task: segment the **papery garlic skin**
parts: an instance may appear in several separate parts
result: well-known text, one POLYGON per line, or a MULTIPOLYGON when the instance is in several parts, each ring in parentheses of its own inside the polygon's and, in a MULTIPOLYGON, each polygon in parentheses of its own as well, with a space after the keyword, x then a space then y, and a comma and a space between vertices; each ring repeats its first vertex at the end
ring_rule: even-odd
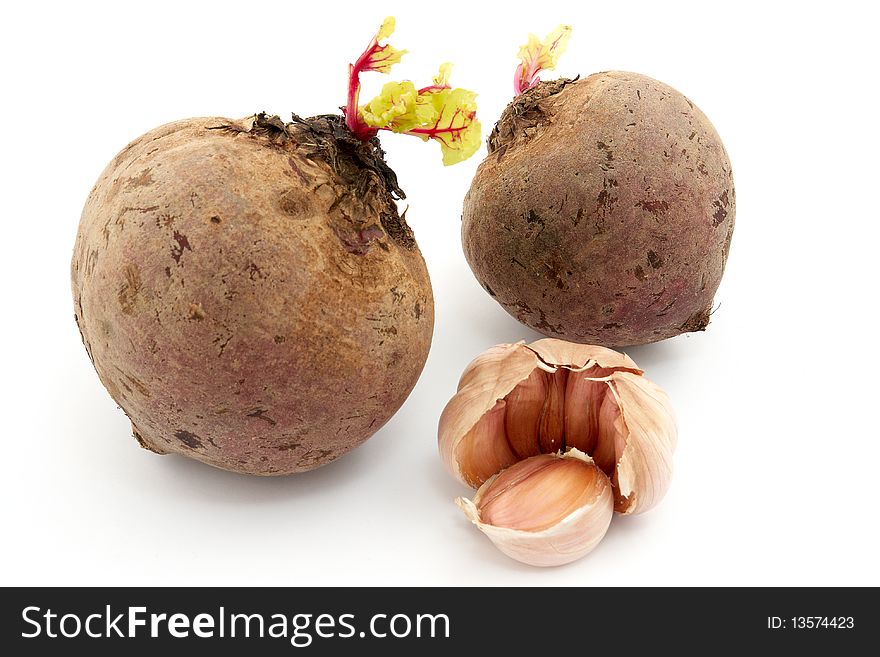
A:
POLYGON ((458 498, 456 502, 470 520, 505 554, 518 561, 535 566, 558 566, 577 560, 593 550, 605 535, 613 515, 614 498, 610 481, 588 456, 575 448, 563 454, 531 457, 488 479, 478 490, 473 500, 458 498), (492 508, 504 495, 517 496, 500 515, 508 524, 537 528, 528 530, 490 523, 492 508), (516 491, 516 485, 526 487, 533 483, 529 477, 542 479, 528 490, 516 491), (583 464, 582 468, 571 470, 572 461, 583 464))
MULTIPOLYGON (((477 468, 462 467, 460 461, 464 448, 461 443, 479 420, 522 381, 527 378, 538 365, 538 359, 535 352, 522 348, 522 344, 503 344, 492 347, 475 358, 466 368, 459 382, 458 391, 443 410, 439 423, 438 435, 441 460, 453 476, 472 488, 477 488, 486 480, 472 475, 477 468)), ((502 469, 503 464, 494 471, 502 469)))
POLYGON ((476 424, 468 433, 463 442, 460 462, 469 469, 462 471, 463 476, 472 481, 484 481, 503 468, 509 467, 519 460, 504 436, 504 430, 506 411, 506 401, 500 400, 478 420, 476 424))
POLYGON ((618 459, 614 474, 615 496, 615 511, 626 514, 642 513, 652 508, 661 501, 670 485, 673 469, 672 459, 677 440, 677 427, 675 415, 667 395, 661 388, 645 377, 626 372, 617 372, 611 381, 628 434, 624 448, 618 459))

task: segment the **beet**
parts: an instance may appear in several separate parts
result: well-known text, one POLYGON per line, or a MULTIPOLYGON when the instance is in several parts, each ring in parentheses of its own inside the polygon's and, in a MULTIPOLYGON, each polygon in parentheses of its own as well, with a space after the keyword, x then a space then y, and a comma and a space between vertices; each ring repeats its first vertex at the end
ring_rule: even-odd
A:
POLYGON ((198 117, 161 126, 131 143, 108 165, 92 191, 83 211, 72 264, 72 283, 77 325, 102 383, 132 421, 134 435, 143 447, 159 453, 176 452, 227 470, 264 475, 301 472, 332 461, 372 436, 402 405, 418 379, 430 348, 433 325, 433 299, 427 269, 412 232, 394 202, 404 196, 376 138, 381 129, 439 143, 445 165, 463 161, 481 145, 474 92, 449 86, 451 64, 443 64, 430 85, 418 89, 411 81, 385 83, 381 94, 363 105, 359 101, 361 72, 386 73, 406 53, 382 42, 395 30, 389 16, 349 70, 348 93, 342 116, 294 117, 290 124, 261 113, 243 120, 198 117))
POLYGON ((340 118, 326 117, 287 124, 260 115, 243 121, 213 118, 183 120, 155 129, 128 145, 105 170, 86 202, 76 243, 72 271, 76 317, 86 348, 105 387, 132 420, 134 435, 144 447, 160 453, 178 452, 221 468, 256 474, 282 474, 307 470, 337 458, 377 431, 403 403, 422 370, 432 340, 433 302, 427 270, 409 227, 397 212, 393 196, 399 191, 376 143, 346 139, 340 118))
POLYGON ((462 237, 465 256, 480 283, 512 316, 543 334, 572 341, 615 346, 649 343, 706 327, 726 262, 734 226, 735 192, 729 158, 712 124, 690 100, 673 88, 643 75, 614 71, 595 74, 584 79, 537 82, 508 105, 489 138, 489 156, 481 163, 464 203, 462 237))

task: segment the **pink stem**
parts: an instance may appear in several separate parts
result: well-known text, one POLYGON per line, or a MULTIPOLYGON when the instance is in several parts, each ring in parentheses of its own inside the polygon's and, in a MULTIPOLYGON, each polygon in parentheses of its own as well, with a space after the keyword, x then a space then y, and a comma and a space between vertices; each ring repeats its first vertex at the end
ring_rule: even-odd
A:
POLYGON ((346 106, 344 110, 344 115, 347 127, 357 138, 368 142, 376 134, 376 130, 366 125, 360 120, 358 103, 361 84, 359 78, 365 63, 378 45, 378 41, 374 38, 353 65, 349 64, 349 76, 346 106))
POLYGON ((514 86, 515 96, 519 95, 524 91, 521 85, 523 68, 521 62, 517 67, 515 71, 514 82, 514 86))
POLYGON ((524 72, 522 62, 517 66, 514 79, 514 86, 515 96, 519 95, 528 89, 535 87, 540 81, 538 74, 541 70, 537 64, 537 60, 533 59, 530 64, 528 69, 524 72))

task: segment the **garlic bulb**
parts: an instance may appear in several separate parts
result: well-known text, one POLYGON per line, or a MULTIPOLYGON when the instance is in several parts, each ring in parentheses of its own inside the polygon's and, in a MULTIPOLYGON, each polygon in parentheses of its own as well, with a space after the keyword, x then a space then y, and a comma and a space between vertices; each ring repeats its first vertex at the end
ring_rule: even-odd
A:
MULTIPOLYGON (((642 513, 660 502, 672 478, 672 458, 677 436, 675 418, 666 393, 646 377, 630 357, 610 349, 547 338, 528 345, 521 343, 496 345, 474 358, 461 376, 456 393, 442 412, 438 434, 441 459, 453 476, 478 491, 473 501, 457 500, 469 518, 506 553, 525 562, 540 565, 570 562, 559 555, 586 554, 604 534, 608 524, 597 507, 576 516, 577 523, 558 514, 569 509, 551 495, 544 500, 556 505, 558 524, 538 529, 499 523, 491 508, 486 510, 487 491, 549 458, 577 458, 605 476, 615 511, 626 514, 642 513), (559 550, 563 543, 572 549, 559 550)), ((580 485, 576 480, 560 476, 558 499, 574 493, 564 487, 580 485)), ((555 470, 564 471, 573 466, 554 465, 555 470)))
POLYGON ((575 448, 563 454, 543 454, 529 457, 491 477, 478 489, 473 501, 460 497, 455 501, 464 511, 466 516, 503 552, 514 559, 534 566, 555 566, 571 562, 590 552, 604 536, 612 518, 614 504, 611 484, 608 478, 594 463, 592 459, 575 448))
POLYGON ((659 502, 669 486, 672 470, 672 458, 677 436, 674 416, 667 395, 643 373, 627 355, 602 347, 577 344, 554 339, 543 339, 531 344, 500 344, 489 349, 471 362, 462 374, 457 391, 441 415, 438 434, 441 457, 449 472, 466 484, 476 489, 497 473, 528 457, 575 448, 589 455, 610 480, 613 487, 615 511, 628 514, 644 512, 659 502))

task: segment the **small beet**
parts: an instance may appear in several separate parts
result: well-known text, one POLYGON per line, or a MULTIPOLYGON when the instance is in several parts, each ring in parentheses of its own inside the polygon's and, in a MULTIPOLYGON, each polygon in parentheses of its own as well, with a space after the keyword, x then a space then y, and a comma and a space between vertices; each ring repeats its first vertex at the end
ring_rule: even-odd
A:
POLYGON ((534 71, 516 84, 524 90, 505 110, 489 138, 489 155, 481 164, 464 202, 462 237, 465 255, 479 282, 510 314, 537 331, 566 340, 614 346, 642 344, 705 328, 727 259, 735 218, 735 193, 730 162, 720 138, 706 116, 679 91, 643 75, 616 71, 595 74, 583 79, 540 82, 534 71))

